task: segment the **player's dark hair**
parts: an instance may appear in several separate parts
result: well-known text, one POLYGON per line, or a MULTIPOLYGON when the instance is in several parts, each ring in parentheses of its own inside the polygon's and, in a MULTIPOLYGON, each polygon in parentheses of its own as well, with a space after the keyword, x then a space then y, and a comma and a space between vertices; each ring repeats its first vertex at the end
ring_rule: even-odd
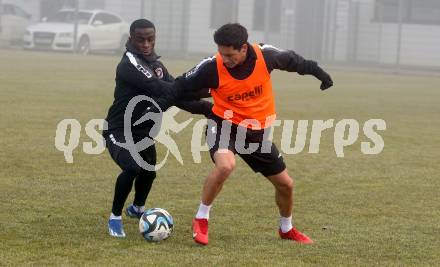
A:
POLYGON ((214 32, 214 40, 217 45, 226 46, 231 46, 238 51, 243 45, 243 44, 247 43, 248 37, 247 29, 238 23, 229 23, 222 26, 214 32))
POLYGON ((144 28, 151 28, 155 29, 155 28, 154 24, 150 21, 146 19, 139 19, 134 21, 133 21, 131 25, 130 26, 130 34, 132 35, 134 33, 135 29, 144 28))

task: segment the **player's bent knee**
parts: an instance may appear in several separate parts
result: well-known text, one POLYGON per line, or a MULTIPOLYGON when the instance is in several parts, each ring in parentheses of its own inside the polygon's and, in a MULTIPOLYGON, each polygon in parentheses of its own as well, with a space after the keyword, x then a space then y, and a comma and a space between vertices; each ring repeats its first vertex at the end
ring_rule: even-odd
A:
POLYGON ((276 186, 279 190, 286 191, 292 191, 293 189, 294 184, 292 179, 289 177, 288 179, 284 179, 275 184, 275 188, 276 186))
POLYGON ((226 177, 230 175, 234 169, 235 167, 235 163, 234 163, 230 162, 232 163, 222 164, 216 167, 219 173, 222 177, 226 177))

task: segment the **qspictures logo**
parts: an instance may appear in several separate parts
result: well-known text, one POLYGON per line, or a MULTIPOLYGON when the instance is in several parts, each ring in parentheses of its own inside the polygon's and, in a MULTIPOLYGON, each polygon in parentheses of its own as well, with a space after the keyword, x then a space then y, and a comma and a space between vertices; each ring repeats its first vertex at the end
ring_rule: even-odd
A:
MULTIPOLYGON (((213 144, 215 140, 206 141, 205 134, 208 130, 213 134, 220 130, 220 135, 214 135, 223 142, 228 143, 231 137, 230 132, 226 127, 231 127, 231 122, 227 119, 233 117, 233 112, 229 110, 224 113, 226 119, 222 123, 221 128, 211 119, 198 119, 190 118, 182 122, 178 122, 175 117, 181 111, 174 107, 166 112, 162 112, 154 100, 146 96, 137 96, 130 101, 124 113, 124 132, 125 143, 110 137, 110 141, 124 149, 128 150, 138 165, 147 170, 157 170, 164 166, 170 154, 174 156, 179 163, 184 164, 184 160, 181 155, 182 146, 187 150, 187 144, 178 144, 173 137, 188 127, 192 127, 190 147, 193 163, 201 163, 201 153, 209 150, 208 143, 213 144), (139 153, 155 143, 164 146, 166 150, 165 156, 154 166, 149 164, 140 157, 139 153), (132 127, 147 121, 151 121, 153 125, 142 140, 135 143, 132 132, 132 127), (146 109, 144 115, 132 124, 132 116, 135 106, 142 101, 148 101, 150 107, 155 106, 156 113, 146 109)), ((333 129, 333 145, 336 157, 343 158, 345 148, 354 145, 363 135, 359 148, 361 153, 367 155, 374 155, 379 154, 383 151, 385 144, 380 132, 386 130, 386 122, 382 119, 371 119, 361 122, 355 119, 343 119, 338 121, 334 119, 320 120, 275 120, 269 116, 266 121, 273 121, 272 126, 264 129, 262 142, 244 145, 249 125, 258 126, 259 122, 255 120, 245 120, 240 123, 235 138, 235 148, 239 153, 246 154, 254 153, 258 148, 264 153, 269 153, 275 131, 281 131, 280 151, 285 155, 293 155, 305 152, 308 142, 308 153, 317 154, 320 150, 321 138, 323 131, 333 129), (296 135, 293 134, 296 123, 296 135)), ((55 136, 55 147, 64 154, 65 162, 74 163, 73 152, 79 145, 82 128, 78 120, 74 119, 64 119, 58 123, 55 136)), ((83 142, 82 149, 84 153, 94 155, 103 153, 105 149, 105 140, 99 131, 108 130, 107 123, 104 119, 92 119, 84 127, 85 133, 92 141, 83 142)))

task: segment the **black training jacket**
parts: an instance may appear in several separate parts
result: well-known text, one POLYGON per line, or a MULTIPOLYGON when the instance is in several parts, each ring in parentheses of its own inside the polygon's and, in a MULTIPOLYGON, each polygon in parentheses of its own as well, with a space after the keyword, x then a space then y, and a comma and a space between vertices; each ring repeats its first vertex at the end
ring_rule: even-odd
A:
MULTIPOLYGON (((261 50, 269 73, 270 73, 275 69, 284 70, 290 72, 296 72, 301 75, 309 74, 318 77, 324 72, 315 61, 305 59, 301 56, 290 50, 282 50, 270 45, 262 44, 258 44, 261 50)), ((192 90, 207 90, 205 88, 218 88, 219 80, 217 69, 216 56, 203 59, 199 64, 189 71, 176 79, 174 91, 182 94, 182 92, 189 92, 192 90)), ((252 45, 248 44, 249 47, 246 60, 240 65, 228 70, 232 77, 241 80, 246 79, 254 70, 256 59, 256 54, 252 45)))
MULTIPOLYGON (((174 79, 169 73, 163 64, 158 60, 159 56, 154 53, 150 56, 146 57, 135 49, 130 43, 126 44, 127 49, 116 69, 116 85, 114 93, 114 100, 108 111, 106 120, 108 124, 108 131, 123 129, 124 125, 124 114, 129 101, 136 96, 143 95, 150 97, 165 111, 169 106, 174 105, 194 114, 205 114, 209 113, 212 107, 212 103, 203 100, 199 101, 176 101, 171 95, 172 86, 174 79)), ((136 105, 132 114, 131 125, 142 117, 147 108, 152 105, 149 101, 142 101, 136 105)), ((132 126, 132 132, 137 135, 146 136, 154 123, 151 121, 147 121, 136 126, 132 126)), ((194 95, 189 99, 198 99, 194 95)))

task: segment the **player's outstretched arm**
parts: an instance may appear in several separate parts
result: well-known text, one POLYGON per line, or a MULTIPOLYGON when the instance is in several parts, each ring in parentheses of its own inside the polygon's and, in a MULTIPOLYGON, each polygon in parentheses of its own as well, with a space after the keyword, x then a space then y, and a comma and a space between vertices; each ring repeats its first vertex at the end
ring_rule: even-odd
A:
MULTIPOLYGON (((199 90, 193 90, 179 91, 184 95, 176 101, 175 106, 183 110, 192 114, 198 114, 208 116, 211 112, 213 104, 211 102, 204 100, 199 100, 202 98, 206 98, 211 97, 209 88, 203 88, 199 90)), ((171 75, 165 67, 162 62, 159 63, 162 65, 163 73, 163 79, 168 82, 174 82, 175 78, 171 75)), ((175 90, 178 90, 177 85, 175 90)))
POLYGON ((333 85, 332 79, 328 73, 318 66, 317 62, 310 60, 306 60, 300 55, 291 50, 283 50, 273 46, 265 44, 260 44, 260 48, 262 51, 266 64, 268 71, 270 72, 275 69, 277 69, 292 72, 296 72, 301 75, 312 75, 321 81, 321 90, 325 90, 329 88, 333 85))
POLYGON ((314 76, 321 81, 320 89, 323 90, 325 90, 333 86, 333 81, 330 75, 321 68, 318 66, 316 66, 315 73, 313 73, 314 76))
POLYGON ((193 114, 199 114, 203 115, 207 117, 211 114, 213 103, 210 102, 205 100, 195 100, 191 101, 178 101, 176 104, 177 107, 193 114))

